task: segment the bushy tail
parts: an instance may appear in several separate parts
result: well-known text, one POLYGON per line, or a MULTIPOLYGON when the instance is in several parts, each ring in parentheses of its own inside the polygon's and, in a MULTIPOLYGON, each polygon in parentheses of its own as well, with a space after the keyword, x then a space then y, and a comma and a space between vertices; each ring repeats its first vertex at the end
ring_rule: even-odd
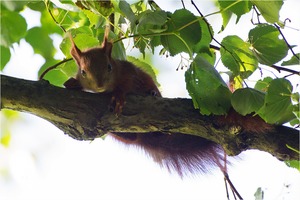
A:
POLYGON ((175 172, 182 177, 186 175, 198 173, 207 173, 212 166, 216 166, 220 167, 223 172, 222 165, 224 161, 224 152, 221 146, 215 143, 200 137, 196 136, 181 134, 178 133, 168 134, 154 132, 152 133, 112 133, 111 135, 117 140, 130 145, 135 146, 142 149, 151 157, 161 166, 167 168, 171 172, 175 172))

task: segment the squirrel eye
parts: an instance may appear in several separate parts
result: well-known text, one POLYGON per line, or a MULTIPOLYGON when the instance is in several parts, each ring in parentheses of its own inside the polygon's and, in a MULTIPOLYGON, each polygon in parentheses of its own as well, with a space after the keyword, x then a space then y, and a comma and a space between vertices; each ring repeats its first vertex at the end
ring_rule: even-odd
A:
POLYGON ((109 62, 108 64, 108 72, 111 72, 112 70, 112 66, 109 62))
POLYGON ((86 73, 85 70, 81 70, 81 74, 84 79, 86 77, 86 73))

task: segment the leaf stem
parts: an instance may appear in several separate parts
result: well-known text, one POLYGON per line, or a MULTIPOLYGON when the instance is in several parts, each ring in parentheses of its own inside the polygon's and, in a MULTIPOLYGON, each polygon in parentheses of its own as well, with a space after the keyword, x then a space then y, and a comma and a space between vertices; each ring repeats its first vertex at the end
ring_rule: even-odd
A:
POLYGON ((57 21, 53 15, 49 5, 50 5, 50 1, 46 1, 48 2, 45 2, 45 6, 46 6, 48 12, 55 23, 62 29, 65 34, 66 32, 66 31, 64 27, 57 21))
POLYGON ((276 24, 273 25, 278 29, 278 30, 280 34, 283 38, 288 47, 291 51, 294 56, 300 61, 299 57, 298 56, 293 50, 291 46, 288 42, 281 30, 280 26, 279 26, 276 24))
POLYGON ((54 69, 60 65, 64 63, 72 60, 74 58, 67 58, 69 59, 65 59, 54 65, 48 68, 40 75, 39 80, 42 80, 47 73, 53 69, 54 69))

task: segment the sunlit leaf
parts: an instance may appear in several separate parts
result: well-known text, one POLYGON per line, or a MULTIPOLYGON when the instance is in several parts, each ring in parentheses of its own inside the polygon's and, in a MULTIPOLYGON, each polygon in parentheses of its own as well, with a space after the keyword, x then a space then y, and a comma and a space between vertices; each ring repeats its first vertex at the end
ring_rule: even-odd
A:
POLYGON ((223 22, 220 30, 219 33, 223 31, 224 31, 230 20, 232 15, 232 12, 231 12, 227 10, 226 10, 222 12, 221 13, 223 22))
POLYGON ((75 77, 78 70, 78 68, 74 60, 66 62, 58 67, 58 69, 59 69, 68 77, 75 77))
MULTIPOLYGON (((41 23, 43 30, 47 31, 49 35, 51 33, 56 33, 62 35, 63 35, 63 30, 55 23, 51 17, 51 16, 46 9, 45 7, 44 9, 41 13, 41 23)), ((43 2, 40 3, 44 4, 43 2)))
POLYGON ((272 65, 283 59, 287 54, 288 52, 288 47, 284 41, 285 40, 279 39, 279 34, 278 30, 274 27, 270 25, 264 24, 262 24, 257 26, 249 32, 249 41, 251 44, 251 48, 258 60, 261 64, 270 65, 272 65))
MULTIPOLYGON (((72 30, 72 33, 71 33, 74 38, 73 39, 77 47, 82 51, 88 48, 100 46, 100 44, 97 38, 93 37, 91 34, 87 33, 82 33, 81 31, 83 30, 87 30, 85 29, 89 27, 85 27, 84 29, 80 29, 80 31, 79 33, 77 29, 72 30)), ((64 38, 60 46, 61 51, 63 52, 65 56, 69 58, 71 57, 70 53, 71 47, 71 42, 68 36, 67 38, 64 38)))
POLYGON ((1 63, 0 70, 2 71, 6 65, 9 61, 11 56, 10 49, 3 46, 0 46, 1 47, 0 52, 1 50, 1 60, 0 58, 1 63))
POLYGON ((89 10, 98 15, 101 15, 105 17, 109 16, 114 10, 113 7, 113 3, 110 1, 97 1, 81 0, 83 1, 78 1, 76 4, 84 9, 85 9, 89 10))
MULTIPOLYGON (((285 161, 285 162, 287 166, 297 169, 300 173, 300 161, 298 160, 289 160, 285 161)), ((299 150, 297 153, 299 154, 299 150)))
POLYGON ((88 18, 90 23, 90 27, 94 27, 95 29, 100 28, 102 28, 103 25, 105 25, 105 18, 102 17, 88 10, 84 10, 81 12, 85 13, 85 14, 88 18))
POLYGON ((11 139, 11 133, 7 130, 1 134, 0 137, 0 145, 1 143, 4 147, 8 147, 10 143, 11 139))
POLYGON ((26 33, 27 28, 27 24, 25 20, 19 13, 6 10, 2 10, 1 13, 1 28, 0 45, 5 47, 9 47, 12 44, 20 41, 20 39, 24 37, 26 33))
POLYGON ((261 91, 266 92, 270 84, 270 82, 274 79, 270 77, 266 77, 262 80, 258 80, 256 83, 254 88, 261 91))
POLYGON ((259 10, 261 15, 263 16, 266 21, 270 23, 274 23, 279 22, 279 12, 283 4, 283 0, 270 0, 266 1, 258 0, 250 0, 258 9, 259 10))
POLYGON ((214 114, 219 115, 227 113, 231 105, 230 101, 231 93, 227 86, 224 82, 219 74, 212 65, 207 62, 206 60, 199 56, 198 56, 191 65, 189 69, 185 72, 186 86, 188 91, 193 101, 195 109, 200 109, 200 113, 207 115, 214 114))
POLYGON ((229 69, 236 75, 243 74, 244 78, 250 75, 258 67, 258 63, 256 58, 253 54, 250 49, 250 44, 246 42, 245 42, 240 38, 237 36, 227 36, 222 40, 221 44, 223 45, 221 48, 221 59, 224 65, 229 69))
POLYGON ((53 57, 56 50, 55 50, 52 39, 49 37, 48 32, 47 32, 40 27, 34 27, 27 31, 27 34, 25 38, 27 42, 31 45, 34 50, 34 52, 41 55, 45 58, 51 58, 53 57))
POLYGON ((29 2, 25 1, 10 1, 6 0, 8 1, 1 1, 0 4, 3 4, 0 6, 2 6, 11 11, 14 11, 19 12, 23 10, 25 5, 29 2))
POLYGON ((64 82, 69 78, 62 70, 58 69, 54 69, 50 71, 44 76, 45 81, 46 80, 50 80, 48 81, 53 85, 57 86, 62 87, 64 82))
POLYGON ((231 12, 237 15, 236 23, 238 23, 239 20, 242 15, 249 12, 251 10, 252 4, 251 2, 247 0, 239 1, 229 1, 219 0, 218 2, 221 10, 225 10, 226 11, 222 11, 223 23, 223 25, 224 29, 229 19, 230 16, 229 16, 228 12, 231 12), (224 24, 224 18, 226 19, 225 22, 226 24, 224 24))

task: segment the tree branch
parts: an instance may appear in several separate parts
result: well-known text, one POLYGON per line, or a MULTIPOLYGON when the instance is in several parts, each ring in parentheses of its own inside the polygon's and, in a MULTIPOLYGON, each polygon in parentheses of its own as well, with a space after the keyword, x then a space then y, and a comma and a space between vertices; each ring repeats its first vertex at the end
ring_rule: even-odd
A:
POLYGON ((282 160, 298 159, 298 154, 286 147, 286 144, 297 149, 299 142, 299 135, 298 130, 282 126, 275 127, 273 132, 256 134, 244 132, 238 127, 234 127, 220 126, 217 121, 217 117, 200 115, 198 111, 194 109, 191 99, 176 99, 158 98, 150 96, 145 97, 132 95, 127 96, 127 102, 121 115, 117 117, 108 110, 111 94, 97 94, 59 88, 51 85, 46 81, 31 81, 19 79, 2 75, 1 80, 2 85, 1 109, 5 108, 24 112, 28 112, 45 119, 53 124, 73 138, 79 140, 92 140, 109 132, 122 133, 134 132, 143 134, 151 132, 191 134, 202 137, 220 144, 229 155, 236 155, 245 150, 250 149, 257 149, 268 152, 282 160))
MULTIPOLYGON (((275 65, 273 65, 269 66, 269 67, 273 68, 279 72, 284 71, 288 72, 295 75, 300 75, 300 71, 298 71, 294 70, 279 66, 275 65)), ((220 47, 214 45, 210 45, 210 49, 211 48, 215 50, 220 51, 220 47)))

